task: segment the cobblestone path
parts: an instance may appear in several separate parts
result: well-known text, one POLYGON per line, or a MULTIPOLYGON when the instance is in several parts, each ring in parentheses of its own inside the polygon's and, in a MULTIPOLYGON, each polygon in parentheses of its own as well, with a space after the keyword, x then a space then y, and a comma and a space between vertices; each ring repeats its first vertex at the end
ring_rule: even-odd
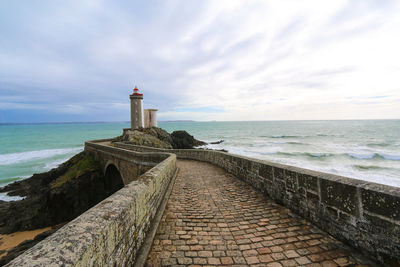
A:
POLYGON ((175 182, 170 198, 156 234, 151 251, 145 266, 206 266, 211 265, 246 266, 250 265, 255 266, 360 266, 345 245, 323 232, 314 227, 307 222, 284 207, 264 198, 251 187, 221 169, 210 164, 196 161, 178 160, 178 166, 180 170, 175 182))

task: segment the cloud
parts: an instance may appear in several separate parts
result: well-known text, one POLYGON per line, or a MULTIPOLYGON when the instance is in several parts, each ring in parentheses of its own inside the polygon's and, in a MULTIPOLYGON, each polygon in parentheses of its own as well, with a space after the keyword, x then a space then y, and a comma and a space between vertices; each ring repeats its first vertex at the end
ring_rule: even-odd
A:
MULTIPOLYGON (((301 1, 229 1, 148 1, 144 2, 104 1, 91 1, 54 3, 50 1, 32 2, 0 2, 0 111, 5 112, 26 112, 24 119, 41 120, 46 118, 30 111, 57 112, 51 119, 60 121, 73 118, 97 121, 106 114, 112 120, 129 120, 129 95, 134 84, 143 89, 145 107, 159 108, 159 119, 234 120, 308 119, 379 118, 400 118, 400 53, 400 38, 397 33, 400 26, 398 1, 301 1)), ((0 116, 3 120, 12 117, 0 116)))

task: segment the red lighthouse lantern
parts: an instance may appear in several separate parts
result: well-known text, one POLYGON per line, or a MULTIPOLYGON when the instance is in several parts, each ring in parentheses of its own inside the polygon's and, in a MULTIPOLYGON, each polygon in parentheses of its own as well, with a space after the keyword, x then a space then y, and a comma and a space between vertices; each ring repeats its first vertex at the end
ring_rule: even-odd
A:
POLYGON ((139 90, 136 85, 134 89, 133 95, 142 96, 144 95, 138 92, 139 90))

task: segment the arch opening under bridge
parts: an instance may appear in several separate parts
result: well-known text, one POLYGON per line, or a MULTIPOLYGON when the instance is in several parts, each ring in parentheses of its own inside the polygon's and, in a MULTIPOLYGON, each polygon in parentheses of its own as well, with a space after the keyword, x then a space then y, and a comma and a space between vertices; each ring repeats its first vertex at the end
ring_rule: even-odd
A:
POLYGON ((111 195, 112 194, 125 186, 121 175, 119 171, 115 165, 113 164, 109 164, 106 169, 104 177, 104 185, 107 196, 111 195))

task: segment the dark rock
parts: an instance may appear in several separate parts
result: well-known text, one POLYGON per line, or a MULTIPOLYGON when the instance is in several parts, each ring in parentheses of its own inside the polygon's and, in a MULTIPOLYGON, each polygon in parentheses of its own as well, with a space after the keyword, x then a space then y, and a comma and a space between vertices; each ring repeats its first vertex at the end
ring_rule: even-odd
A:
MULTIPOLYGON (((150 128, 142 128, 133 130, 129 129, 124 129, 123 135, 119 137, 115 138, 114 142, 128 142, 135 145, 152 147, 166 149, 192 149, 197 146, 206 145, 207 143, 196 139, 185 131, 181 130, 179 131, 175 131, 171 134, 160 128, 156 127, 152 127, 150 128)), ((217 142, 221 143, 223 140, 217 142)))
POLYGON ((23 196, 27 198, 19 201, 0 202, 0 232, 5 234, 20 231, 37 229, 55 225, 65 222, 70 221, 114 192, 123 187, 122 183, 111 187, 103 174, 99 163, 94 160, 91 155, 85 152, 81 152, 57 168, 47 172, 33 175, 32 177, 6 186, 0 190, 14 196, 23 196))
POLYGON ((219 144, 225 141, 223 139, 221 140, 213 142, 210 142, 210 144, 219 144))
POLYGON ((173 141, 171 136, 168 132, 161 128, 156 127, 152 127, 150 128, 146 128, 142 131, 153 136, 166 143, 170 144, 171 146, 173 145, 173 141))
POLYGON ((181 130, 179 131, 174 131, 171 135, 173 142, 173 148, 176 149, 191 149, 197 146, 206 145, 207 143, 197 140, 191 135, 185 131, 181 130))

